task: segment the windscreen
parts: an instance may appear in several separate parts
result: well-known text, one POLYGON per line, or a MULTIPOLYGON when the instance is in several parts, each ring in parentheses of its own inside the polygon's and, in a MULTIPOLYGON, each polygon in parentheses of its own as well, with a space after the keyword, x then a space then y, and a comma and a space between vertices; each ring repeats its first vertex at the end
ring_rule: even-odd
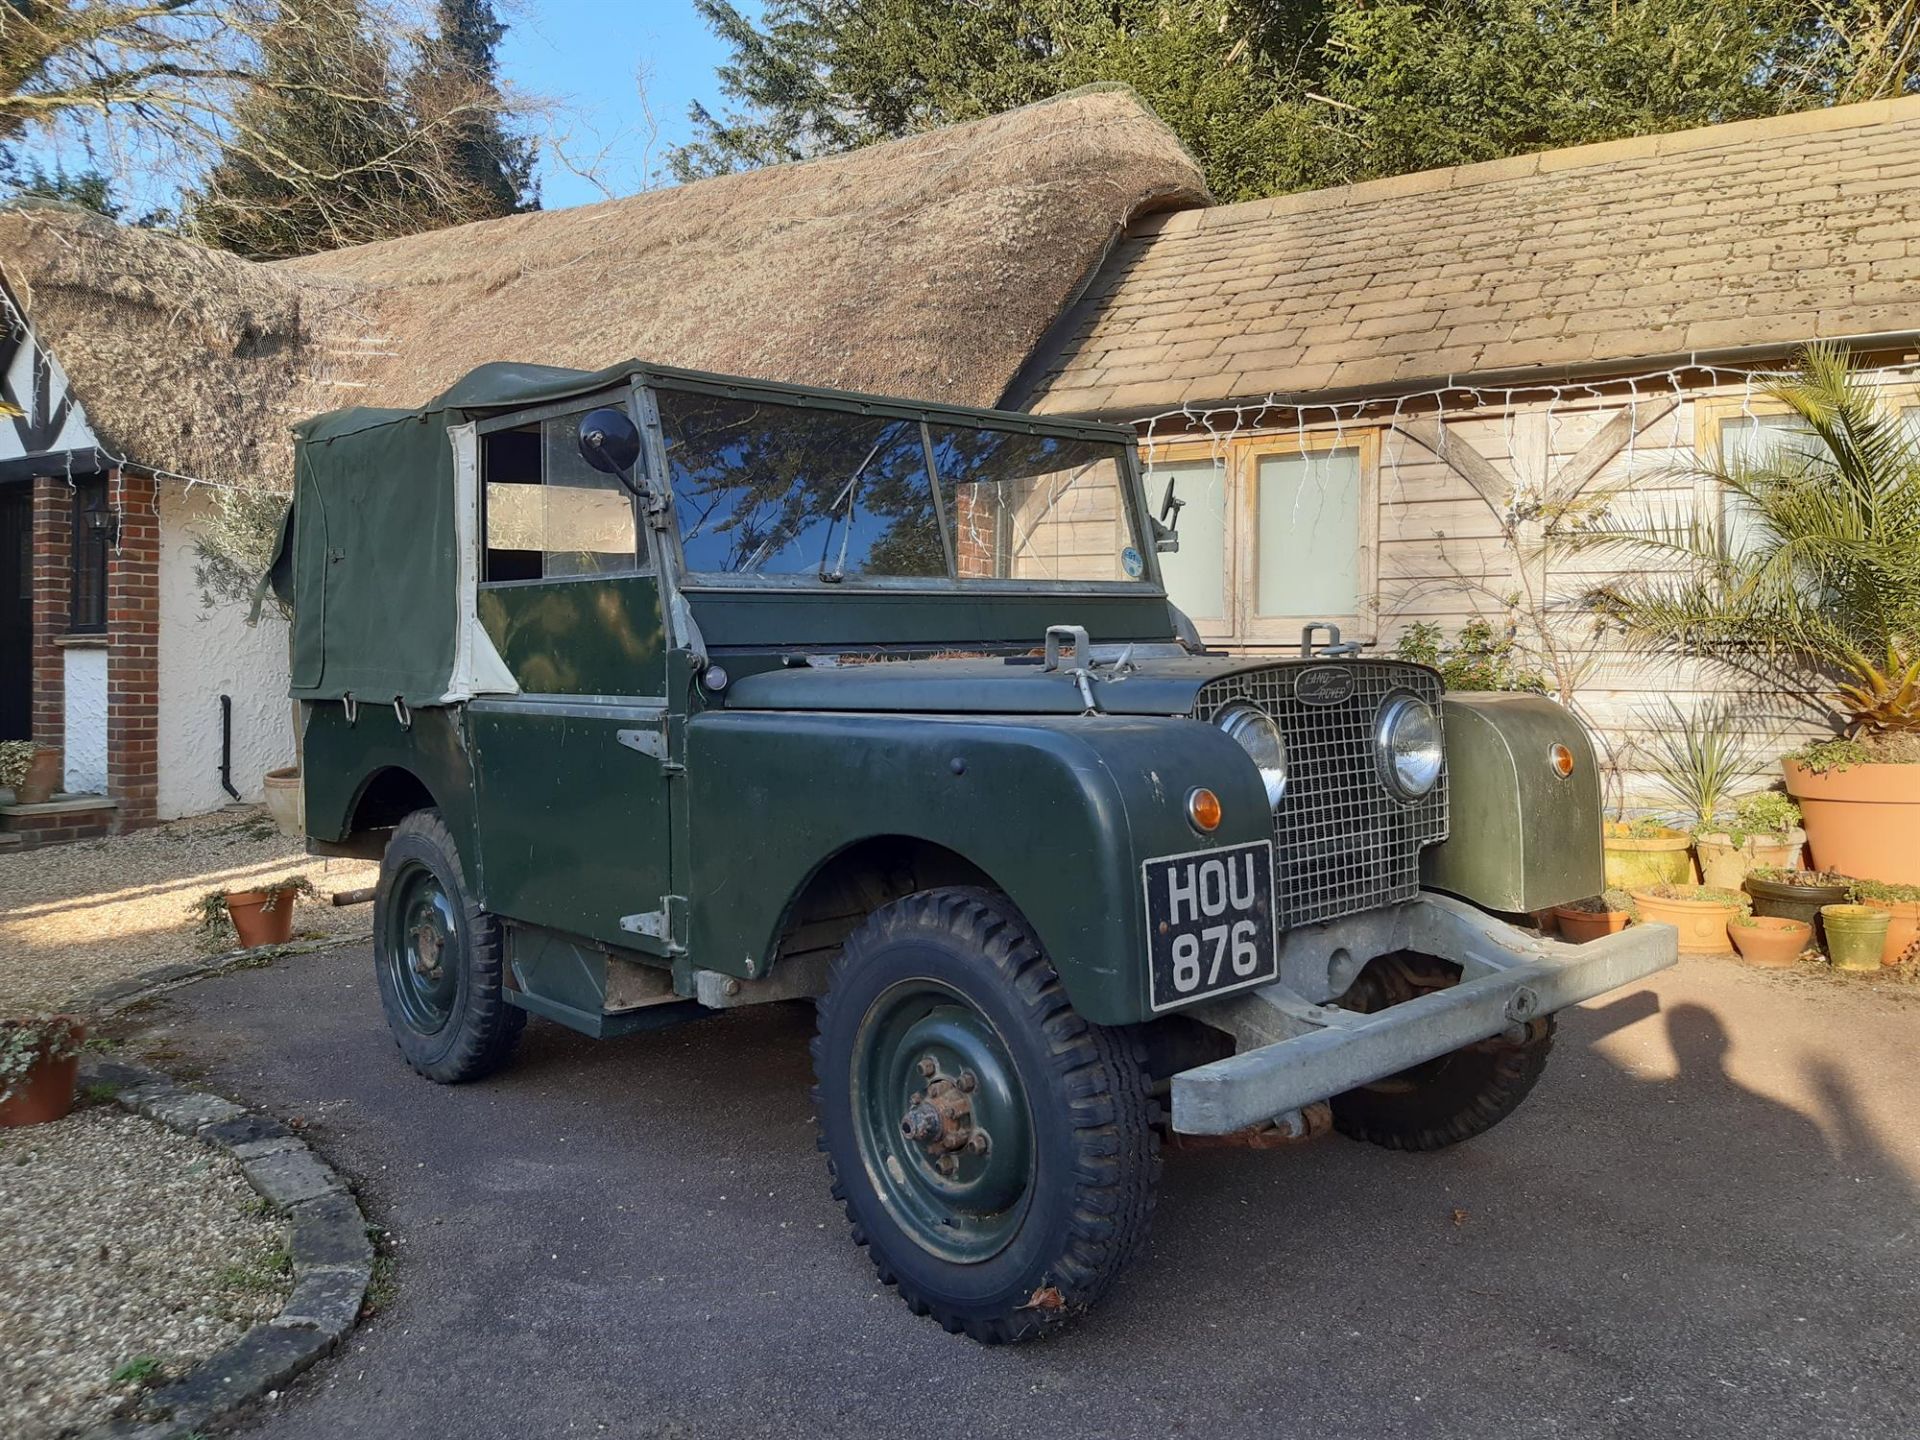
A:
POLYGON ((664 388, 656 393, 687 570, 705 576, 809 576, 828 581, 868 578, 1029 581, 1142 581, 1146 568, 1133 530, 1120 444, 966 427, 927 424, 911 419, 664 388))

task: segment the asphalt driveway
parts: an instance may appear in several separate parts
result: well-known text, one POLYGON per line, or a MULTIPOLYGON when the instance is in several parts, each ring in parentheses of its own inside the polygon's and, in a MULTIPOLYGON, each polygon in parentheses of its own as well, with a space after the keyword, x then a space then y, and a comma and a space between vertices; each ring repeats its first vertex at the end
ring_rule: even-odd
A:
POLYGON ((176 992, 152 1014, 144 1045, 232 1094, 306 1120, 313 1143, 360 1181, 367 1211, 398 1236, 397 1298, 354 1342, 242 1426, 260 1437, 927 1435, 1020 1436, 1899 1436, 1920 1433, 1920 1003, 1692 960, 1636 993, 1569 1014, 1542 1087, 1516 1117, 1478 1141, 1438 1156, 1406 1157, 1332 1138, 1295 1151, 1171 1155, 1150 1253, 1078 1329, 1038 1345, 989 1351, 914 1317, 879 1285, 828 1198, 807 1100, 807 1007, 773 1005, 649 1036, 594 1043, 535 1020, 512 1071, 478 1086, 439 1089, 411 1075, 386 1036, 364 947, 229 974, 176 992))

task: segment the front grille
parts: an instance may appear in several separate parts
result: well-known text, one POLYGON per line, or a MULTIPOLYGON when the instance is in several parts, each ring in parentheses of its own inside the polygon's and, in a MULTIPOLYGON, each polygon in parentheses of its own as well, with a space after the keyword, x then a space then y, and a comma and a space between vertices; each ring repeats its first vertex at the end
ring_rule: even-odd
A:
POLYGON ((1288 782, 1274 820, 1276 885, 1284 928, 1311 924, 1413 898, 1418 893, 1420 850, 1448 834, 1447 776, 1445 769, 1433 792, 1412 806, 1397 800, 1378 772, 1372 731, 1376 714, 1389 693, 1407 689, 1440 712, 1442 686, 1436 674, 1417 666, 1363 659, 1275 665, 1210 680, 1200 691, 1192 714, 1210 723, 1229 702, 1248 701, 1274 717, 1288 750, 1288 782), (1335 667, 1353 679, 1352 694, 1332 705, 1308 704, 1295 696, 1296 680, 1302 672, 1335 667))

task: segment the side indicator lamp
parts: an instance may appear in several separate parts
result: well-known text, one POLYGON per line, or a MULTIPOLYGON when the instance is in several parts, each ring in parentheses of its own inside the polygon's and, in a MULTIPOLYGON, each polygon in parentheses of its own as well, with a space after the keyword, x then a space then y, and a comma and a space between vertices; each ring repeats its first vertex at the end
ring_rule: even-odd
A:
POLYGON ((1555 774, 1562 779, 1568 779, 1573 772, 1575 765, 1573 753, 1565 744, 1556 742, 1549 748, 1549 762, 1555 774))
POLYGON ((1189 793, 1186 804, 1188 819, 1195 829, 1203 833, 1210 833, 1217 829, 1223 817, 1221 802, 1212 790, 1200 786, 1189 793))

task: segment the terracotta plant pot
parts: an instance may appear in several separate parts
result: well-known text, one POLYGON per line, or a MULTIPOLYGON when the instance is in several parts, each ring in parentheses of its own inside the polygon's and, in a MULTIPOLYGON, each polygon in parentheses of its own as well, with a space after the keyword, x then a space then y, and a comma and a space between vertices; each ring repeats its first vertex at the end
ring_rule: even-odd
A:
POLYGON ((16 803, 23 805, 45 804, 63 789, 64 770, 63 751, 57 747, 40 746, 35 751, 16 793, 16 803))
POLYGON ((1769 968, 1792 967, 1812 942, 1812 928, 1807 922, 1777 917, 1756 917, 1737 919, 1728 925, 1728 933, 1741 957, 1752 965, 1769 968))
POLYGON ((1862 764, 1815 772, 1793 759, 1781 760, 1788 791, 1800 806, 1814 866, 1856 877, 1905 884, 1920 884, 1920 764, 1862 764))
POLYGON ((1585 911, 1560 905, 1552 910, 1560 936, 1571 943, 1583 943, 1615 933, 1625 928, 1631 917, 1627 911, 1585 911))
POLYGON ((1707 833, 1696 836, 1695 849, 1703 884, 1719 888, 1739 890, 1749 870, 1757 868, 1795 868, 1806 842, 1805 831, 1796 828, 1778 836, 1750 835, 1737 847, 1728 833, 1707 833))
POLYGON ((1816 944, 1825 949, 1825 939, 1820 920, 1820 910, 1824 905, 1846 903, 1850 889, 1845 880, 1819 884, 1801 884, 1765 879, 1749 874, 1742 887, 1752 899, 1754 915, 1796 919, 1806 922, 1812 927, 1816 944))
POLYGON ((285 943, 291 938, 295 904, 294 892, 285 889, 271 892, 263 891, 230 892, 225 896, 227 909, 241 947, 246 948, 285 943), (266 908, 271 894, 275 898, 271 909, 266 908))
POLYGON ((1891 918, 1881 958, 1882 966, 1897 965, 1908 950, 1920 937, 1920 901, 1903 901, 1889 902, 1865 900, 1864 904, 1876 909, 1885 910, 1891 918))
POLYGON ((1674 925, 1679 931, 1678 950, 1684 954, 1725 954, 1732 948, 1728 932, 1729 922, 1742 911, 1739 903, 1715 899, 1659 895, 1648 889, 1631 891, 1643 922, 1674 925))
POLYGON ((1878 972, 1891 918, 1889 911, 1866 905, 1836 904, 1822 907, 1822 921, 1826 933, 1828 953, 1835 968, 1841 970, 1878 972))
POLYGON ((1691 838, 1684 833, 1670 830, 1656 836, 1638 837, 1608 833, 1603 835, 1604 884, 1611 889, 1632 890, 1662 883, 1687 884, 1693 879, 1693 866, 1690 854, 1691 838))
POLYGON ((63 1118, 71 1111, 75 1095, 79 1060, 78 1047, 85 1039, 85 1026, 72 1017, 55 1017, 66 1021, 76 1053, 56 1058, 47 1056, 44 1052, 6 1100, 0 1103, 0 1127, 26 1126, 51 1122, 63 1118))

